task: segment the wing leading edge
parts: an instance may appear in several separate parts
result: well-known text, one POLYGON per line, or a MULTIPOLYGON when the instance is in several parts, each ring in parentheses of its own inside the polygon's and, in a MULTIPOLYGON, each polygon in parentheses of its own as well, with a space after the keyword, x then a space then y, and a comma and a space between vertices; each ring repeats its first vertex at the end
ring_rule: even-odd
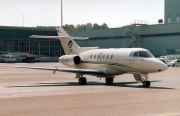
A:
POLYGON ((69 68, 64 68, 50 67, 35 67, 21 66, 7 66, 7 65, 4 67, 11 67, 20 68, 33 69, 46 70, 50 70, 54 72, 58 71, 61 72, 77 73, 87 74, 96 75, 105 74, 104 71, 97 70, 91 69, 75 69, 71 68, 73 69, 69 68))

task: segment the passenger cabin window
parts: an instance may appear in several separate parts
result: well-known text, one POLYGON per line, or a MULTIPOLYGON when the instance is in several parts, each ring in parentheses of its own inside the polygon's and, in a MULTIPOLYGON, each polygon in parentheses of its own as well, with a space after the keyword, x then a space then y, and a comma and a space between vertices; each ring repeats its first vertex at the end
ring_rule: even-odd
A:
POLYGON ((132 56, 132 54, 133 54, 133 57, 142 57, 142 58, 150 58, 155 56, 152 55, 149 51, 136 51, 136 52, 132 52, 130 53, 130 56, 132 56), (134 54, 133 54, 134 53, 134 54))
POLYGON ((92 56, 91 54, 90 59, 92 59, 93 54, 92 56))
POLYGON ((104 59, 105 57, 105 53, 102 58, 104 59))
POLYGON ((95 54, 94 59, 96 59, 96 55, 95 54))
POLYGON ((100 57, 102 56, 98 55, 98 59, 102 58, 100 57))
POLYGON ((111 56, 111 59, 113 59, 113 53, 111 56))
POLYGON ((109 57, 109 53, 107 56, 107 60, 109 57))

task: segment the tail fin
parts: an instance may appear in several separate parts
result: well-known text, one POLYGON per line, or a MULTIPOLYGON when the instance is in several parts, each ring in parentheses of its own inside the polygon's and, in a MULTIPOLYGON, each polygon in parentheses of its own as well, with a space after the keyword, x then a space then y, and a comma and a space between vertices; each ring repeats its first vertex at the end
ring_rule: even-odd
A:
POLYGON ((78 45, 69 35, 63 28, 57 27, 59 28, 56 28, 59 38, 61 42, 61 44, 64 50, 65 54, 77 54, 78 53, 78 49, 80 48, 78 45))
POLYGON ((64 50, 65 54, 77 54, 81 52, 93 49, 99 49, 99 47, 79 47, 78 44, 72 39, 85 40, 83 39, 87 39, 89 38, 79 37, 70 37, 69 35, 63 28, 60 27, 56 28, 56 29, 61 42, 62 46, 64 50))

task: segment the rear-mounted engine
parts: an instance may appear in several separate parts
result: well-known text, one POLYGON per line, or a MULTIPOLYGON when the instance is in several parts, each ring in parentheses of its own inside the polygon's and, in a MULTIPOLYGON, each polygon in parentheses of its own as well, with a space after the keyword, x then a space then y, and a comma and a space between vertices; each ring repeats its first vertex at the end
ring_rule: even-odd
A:
POLYGON ((76 56, 73 58, 74 64, 79 65, 81 62, 81 58, 78 56, 76 56))

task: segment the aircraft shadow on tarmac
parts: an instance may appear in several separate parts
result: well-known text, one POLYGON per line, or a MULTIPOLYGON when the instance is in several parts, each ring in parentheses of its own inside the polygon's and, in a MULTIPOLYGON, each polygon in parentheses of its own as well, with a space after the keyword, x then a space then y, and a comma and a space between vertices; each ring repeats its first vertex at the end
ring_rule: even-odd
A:
MULTIPOLYGON (((79 85, 78 82, 67 82, 53 83, 54 82, 50 83, 37 83, 34 85, 30 85, 14 86, 8 86, 9 88, 16 87, 47 87, 62 86, 108 86, 119 87, 123 87, 138 88, 145 88, 141 85, 134 85, 132 84, 137 84, 137 82, 114 82, 113 84, 109 84, 109 85, 102 82, 98 82, 90 81, 85 84, 87 85, 79 85)), ((150 87, 146 89, 174 89, 176 88, 161 87, 150 86, 150 87)), ((153 82, 160 82, 158 81, 150 81, 153 82)))

